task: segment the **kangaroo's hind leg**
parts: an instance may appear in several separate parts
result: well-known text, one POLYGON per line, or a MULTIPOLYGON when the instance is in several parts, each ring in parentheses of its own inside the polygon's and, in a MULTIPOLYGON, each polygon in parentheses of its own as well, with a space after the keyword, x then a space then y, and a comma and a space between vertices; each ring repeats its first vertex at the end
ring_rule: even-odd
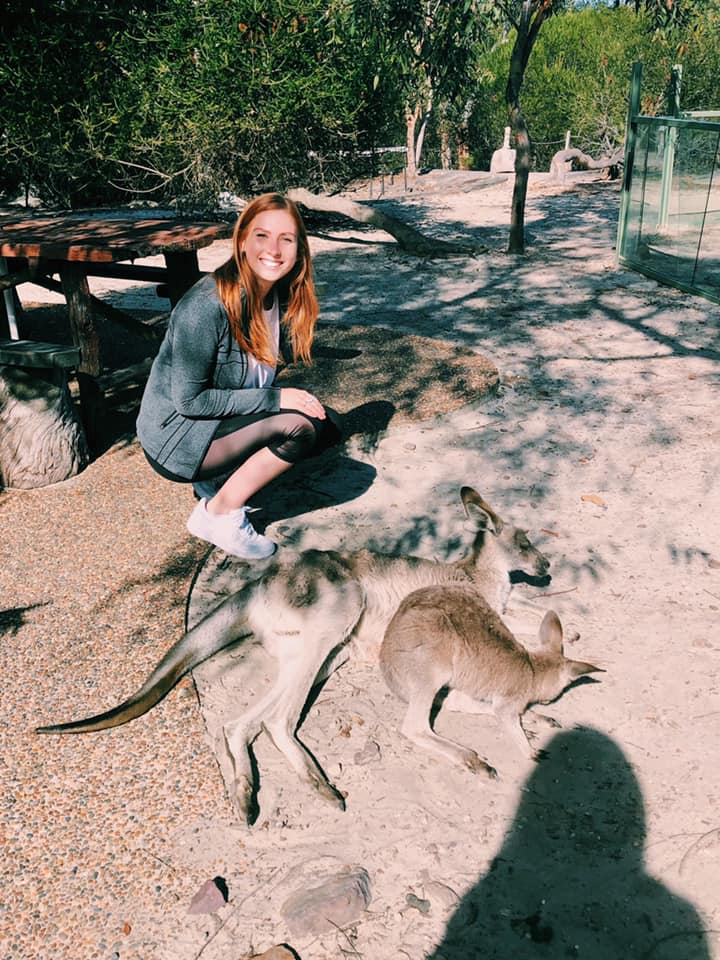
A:
POLYGON ((488 764, 473 750, 435 732, 430 725, 430 715, 437 692, 434 684, 421 685, 415 684, 411 690, 405 691, 408 698, 408 708, 401 728, 402 734, 424 750, 442 759, 461 764, 472 772, 483 775, 486 779, 497 779, 497 774, 494 768, 488 764))
POLYGON ((282 689, 272 704, 268 704, 261 722, 264 730, 298 776, 313 787, 321 797, 340 809, 345 810, 345 802, 341 794, 330 781, 312 754, 299 738, 297 732, 303 710, 321 669, 332 651, 326 650, 329 643, 337 643, 337 636, 322 638, 312 644, 314 656, 309 658, 307 649, 293 661, 282 663, 283 678, 282 689))
POLYGON ((362 613, 362 595, 356 584, 347 583, 341 587, 329 588, 319 602, 304 611, 298 622, 298 629, 281 635, 265 635, 265 647, 272 652, 277 664, 277 677, 272 687, 260 701, 239 717, 224 726, 223 746, 231 761, 234 777, 231 798, 240 817, 251 820, 254 809, 255 781, 250 754, 250 746, 261 730, 265 731, 299 777, 312 785, 323 798, 344 810, 344 799, 329 781, 315 759, 299 739, 296 732, 304 706, 319 676, 325 677, 344 660, 335 653, 349 635, 362 613))
POLYGON ((216 741, 216 751, 224 753, 229 762, 232 780, 227 783, 229 797, 239 818, 249 823, 253 823, 257 813, 255 798, 256 786, 250 751, 252 744, 262 730, 262 720, 266 713, 273 708, 277 700, 282 699, 286 688, 282 670, 271 688, 261 699, 242 714, 227 722, 222 729, 222 737, 216 741))

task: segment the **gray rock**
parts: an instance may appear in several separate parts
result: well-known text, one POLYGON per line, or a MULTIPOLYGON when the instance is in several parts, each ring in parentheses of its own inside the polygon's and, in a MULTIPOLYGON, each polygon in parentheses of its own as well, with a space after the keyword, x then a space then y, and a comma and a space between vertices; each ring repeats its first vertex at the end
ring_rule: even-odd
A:
POLYGON ((375 741, 368 739, 363 747, 361 751, 357 751, 354 755, 353 760, 356 765, 364 765, 381 759, 381 751, 379 746, 375 741))
POLYGON ((459 896, 452 888, 441 882, 432 880, 429 880, 424 883, 424 894, 430 900, 433 905, 437 905, 444 910, 451 909, 457 906, 460 900, 459 896))
POLYGON ((428 914, 430 910, 431 904, 429 900, 420 898, 411 892, 406 895, 406 902, 408 906, 418 910, 421 914, 428 914))
POLYGON ((371 902, 371 884, 367 871, 360 867, 354 867, 326 879, 316 887, 299 890, 289 896, 282 905, 281 913, 293 935, 298 937, 317 936, 345 926, 358 920, 371 902))

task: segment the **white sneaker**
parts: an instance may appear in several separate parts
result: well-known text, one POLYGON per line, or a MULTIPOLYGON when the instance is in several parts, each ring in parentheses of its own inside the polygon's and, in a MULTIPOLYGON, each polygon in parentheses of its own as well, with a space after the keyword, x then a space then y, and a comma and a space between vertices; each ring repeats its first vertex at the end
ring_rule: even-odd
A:
POLYGON ((268 557, 276 551, 276 544, 267 537, 257 533, 247 517, 248 507, 244 506, 227 514, 213 515, 207 512, 206 507, 207 502, 204 498, 199 501, 187 521, 187 528, 190 533, 219 547, 228 553, 243 559, 254 560, 268 557))

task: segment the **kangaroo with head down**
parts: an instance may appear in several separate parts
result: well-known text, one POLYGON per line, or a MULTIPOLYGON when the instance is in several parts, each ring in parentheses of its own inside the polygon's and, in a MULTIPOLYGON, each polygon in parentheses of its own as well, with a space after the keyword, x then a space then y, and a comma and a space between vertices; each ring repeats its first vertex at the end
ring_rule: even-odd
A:
POLYGON ((390 689, 409 705, 402 727, 403 734, 420 747, 440 757, 461 763, 473 772, 487 772, 488 765, 472 750, 436 733, 430 723, 431 710, 438 693, 445 688, 457 691, 476 701, 487 701, 492 711, 527 757, 538 759, 522 725, 522 715, 531 704, 552 702, 577 678, 604 670, 589 663, 569 659, 564 656, 562 626, 555 611, 547 611, 540 627, 540 651, 530 652, 518 642, 498 615, 471 584, 449 583, 416 590, 404 599, 388 625, 380 651, 380 668, 390 689))
POLYGON ((249 567, 251 580, 226 599, 172 647, 139 690, 121 704, 92 718, 38 728, 39 733, 78 733, 105 730, 141 716, 161 700, 183 675, 232 643, 254 637, 277 662, 277 678, 268 693, 243 714, 225 725, 222 748, 227 752, 235 775, 230 797, 239 815, 252 822, 257 813, 255 798, 256 788, 250 748, 258 734, 264 730, 300 777, 311 784, 323 798, 344 809, 344 799, 296 735, 302 712, 313 686, 328 676, 353 654, 376 659, 384 631, 403 598, 420 587, 458 582, 472 585, 494 610, 504 611, 511 591, 511 573, 521 572, 532 577, 546 578, 549 561, 531 544, 525 532, 503 521, 474 489, 466 486, 460 492, 466 515, 474 522, 475 532, 468 554, 457 562, 439 562, 416 557, 393 556, 367 550, 345 553, 309 550, 298 554, 283 550, 260 570, 249 567))

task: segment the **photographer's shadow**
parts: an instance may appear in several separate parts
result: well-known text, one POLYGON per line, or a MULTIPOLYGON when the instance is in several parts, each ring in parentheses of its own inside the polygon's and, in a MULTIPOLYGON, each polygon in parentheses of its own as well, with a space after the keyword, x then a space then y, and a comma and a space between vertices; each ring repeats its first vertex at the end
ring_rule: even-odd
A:
POLYGON ((591 728, 581 727, 556 735, 546 748, 547 757, 540 762, 525 786, 522 801, 503 845, 484 878, 466 895, 449 922, 442 942, 427 960, 517 960, 528 958, 599 960, 709 960, 710 954, 703 925, 695 908, 646 873, 643 856, 646 831, 642 793, 631 766, 613 740, 591 728))

